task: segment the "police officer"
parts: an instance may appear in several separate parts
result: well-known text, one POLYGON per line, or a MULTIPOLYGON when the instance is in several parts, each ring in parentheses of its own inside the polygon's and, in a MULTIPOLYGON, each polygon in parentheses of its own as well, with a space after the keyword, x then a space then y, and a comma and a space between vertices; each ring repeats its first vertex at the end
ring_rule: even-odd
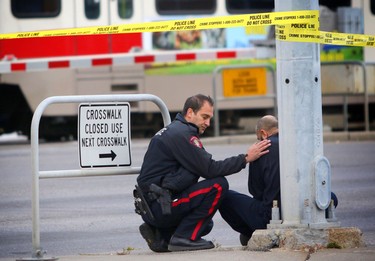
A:
POLYGON ((212 219, 228 189, 228 183, 225 176, 236 173, 243 169, 249 161, 253 161, 267 153, 270 144, 268 140, 250 146, 246 153, 230 157, 224 160, 216 161, 212 159, 212 155, 205 150, 199 137, 210 125, 210 121, 213 116, 214 101, 208 96, 199 94, 186 99, 182 113, 178 114, 173 122, 155 134, 150 143, 143 162, 140 174, 137 179, 138 186, 142 193, 151 212, 151 215, 142 213, 142 219, 146 222, 139 227, 142 236, 146 241, 151 250, 158 252, 196 250, 213 248, 214 244, 210 241, 203 239, 202 236, 206 235, 211 231, 213 224, 212 219))

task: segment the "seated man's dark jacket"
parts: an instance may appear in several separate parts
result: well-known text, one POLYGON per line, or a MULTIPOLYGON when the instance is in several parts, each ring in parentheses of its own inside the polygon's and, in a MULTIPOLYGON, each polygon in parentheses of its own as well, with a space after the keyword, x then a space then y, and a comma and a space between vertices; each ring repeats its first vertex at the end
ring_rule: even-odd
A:
POLYGON ((280 181, 279 150, 279 144, 278 133, 269 137, 268 139, 271 140, 271 146, 268 148, 269 152, 261 157, 255 161, 250 163, 249 168, 249 172, 248 185, 249 193, 263 205, 265 212, 265 219, 270 221, 271 217, 271 211, 273 200, 278 200, 278 205, 280 208, 280 181))
POLYGON ((160 130, 152 139, 145 155, 140 174, 137 179, 139 186, 143 189, 147 189, 153 183, 159 186, 166 184, 178 191, 182 190, 197 182, 200 176, 207 179, 225 176, 238 172, 246 166, 245 155, 242 154, 218 161, 212 160, 212 155, 204 149, 200 140, 198 127, 194 124, 187 122, 181 114, 178 114, 173 122, 166 127, 160 130))

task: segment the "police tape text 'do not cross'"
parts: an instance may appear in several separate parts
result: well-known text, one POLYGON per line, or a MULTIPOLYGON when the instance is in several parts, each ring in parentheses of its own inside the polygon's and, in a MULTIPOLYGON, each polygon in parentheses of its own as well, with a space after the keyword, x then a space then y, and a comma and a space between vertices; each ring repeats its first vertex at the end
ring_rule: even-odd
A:
POLYGON ((92 103, 90 104, 80 104, 79 109, 79 142, 80 162, 81 168, 94 167, 105 167, 130 166, 131 162, 130 143, 129 139, 130 135, 130 108, 129 103, 113 104, 98 104, 92 103))

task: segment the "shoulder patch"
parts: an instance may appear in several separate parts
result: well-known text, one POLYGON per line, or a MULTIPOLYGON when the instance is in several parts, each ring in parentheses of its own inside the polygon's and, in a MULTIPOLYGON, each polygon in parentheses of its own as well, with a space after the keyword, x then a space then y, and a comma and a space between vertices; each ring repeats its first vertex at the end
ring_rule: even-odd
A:
POLYGON ((192 136, 190 139, 190 143, 195 146, 201 148, 203 148, 203 146, 199 138, 195 136, 192 136))

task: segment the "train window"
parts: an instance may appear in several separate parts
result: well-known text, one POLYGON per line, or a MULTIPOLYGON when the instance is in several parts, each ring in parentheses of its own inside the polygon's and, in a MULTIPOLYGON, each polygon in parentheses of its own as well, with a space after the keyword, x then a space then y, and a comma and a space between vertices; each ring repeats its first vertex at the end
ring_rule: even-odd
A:
POLYGON ((120 18, 125 19, 130 18, 133 14, 133 0, 118 0, 118 13, 120 18))
POLYGON ((85 10, 85 14, 86 18, 91 19, 97 19, 100 15, 100 0, 85 0, 85 4, 84 6, 85 10))
POLYGON ((274 7, 274 0, 226 0, 226 6, 228 13, 235 14, 255 13, 262 12, 268 12, 273 11, 274 7))
POLYGON ((201 1, 203 0, 156 0, 156 8, 158 13, 164 15, 168 15, 191 14, 213 14, 216 9, 216 0, 207 0, 201 1))
POLYGON ((59 15, 61 10, 61 0, 11 0, 11 10, 13 15, 18 18, 40 18, 55 17, 59 15))
POLYGON ((334 11, 336 11, 338 7, 350 7, 351 5, 351 0, 319 0, 319 4, 323 6, 325 6, 334 11))
POLYGON ((375 15, 375 0, 370 0, 370 9, 372 14, 375 15))

